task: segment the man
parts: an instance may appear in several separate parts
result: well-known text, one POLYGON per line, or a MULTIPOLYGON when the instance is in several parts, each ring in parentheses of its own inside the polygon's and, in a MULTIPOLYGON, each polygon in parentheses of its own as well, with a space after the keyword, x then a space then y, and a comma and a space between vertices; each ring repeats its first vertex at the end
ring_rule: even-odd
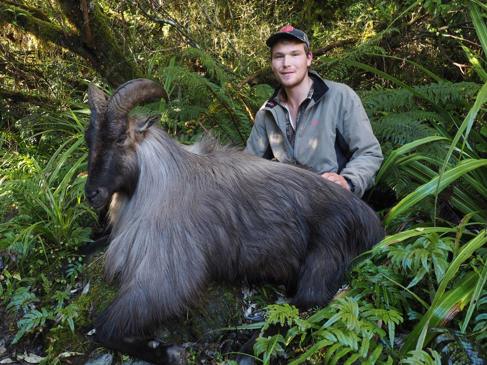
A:
POLYGON ((308 36, 302 31, 287 24, 265 42, 271 48, 271 63, 273 72, 280 84, 275 93, 256 114, 255 122, 246 146, 246 151, 255 155, 267 158, 274 158, 281 162, 299 164, 319 173, 324 178, 336 183, 361 197, 373 184, 375 175, 383 159, 379 143, 374 135, 367 115, 357 94, 350 88, 343 84, 322 79, 317 73, 309 70, 312 60, 308 36))

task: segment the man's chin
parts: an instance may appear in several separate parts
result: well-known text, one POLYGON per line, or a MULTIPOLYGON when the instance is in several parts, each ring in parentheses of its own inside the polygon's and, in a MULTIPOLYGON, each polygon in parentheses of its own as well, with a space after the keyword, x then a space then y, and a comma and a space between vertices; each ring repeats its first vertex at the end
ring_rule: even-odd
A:
POLYGON ((282 87, 287 88, 292 88, 299 85, 303 82, 304 78, 304 77, 300 79, 296 77, 295 78, 293 74, 293 77, 287 78, 279 78, 280 84, 282 87))

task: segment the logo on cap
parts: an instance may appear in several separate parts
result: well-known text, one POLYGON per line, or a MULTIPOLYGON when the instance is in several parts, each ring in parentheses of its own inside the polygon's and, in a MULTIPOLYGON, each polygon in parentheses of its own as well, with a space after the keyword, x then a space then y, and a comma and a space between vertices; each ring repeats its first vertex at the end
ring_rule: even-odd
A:
POLYGON ((288 23, 287 25, 283 26, 280 30, 269 37, 266 42, 267 45, 272 48, 273 45, 280 39, 286 38, 289 39, 295 39, 301 42, 305 43, 309 49, 310 45, 307 35, 301 30, 297 29, 288 23))
POLYGON ((295 28, 291 25, 286 25, 280 29, 279 32, 292 32, 295 28))

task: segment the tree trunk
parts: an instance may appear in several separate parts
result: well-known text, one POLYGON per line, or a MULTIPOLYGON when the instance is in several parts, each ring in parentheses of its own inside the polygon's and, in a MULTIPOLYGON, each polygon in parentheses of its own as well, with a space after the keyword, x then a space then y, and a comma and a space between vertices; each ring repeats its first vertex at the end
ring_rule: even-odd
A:
POLYGON ((110 28, 107 20, 96 1, 82 0, 58 0, 67 18, 75 25, 79 32, 80 37, 87 50, 92 54, 94 61, 97 65, 96 69, 106 78, 109 83, 116 86, 129 80, 141 76, 141 73, 134 61, 130 59, 129 54, 122 46, 123 42, 110 28))
POLYGON ((10 23, 28 32, 45 41, 50 42, 67 49, 85 59, 110 85, 115 86, 135 77, 139 77, 141 73, 137 66, 123 50, 121 46, 122 42, 116 36, 107 25, 106 17, 101 11, 96 2, 88 2, 88 0, 59 0, 66 17, 75 25, 76 31, 61 28, 49 21, 48 17, 38 11, 27 6, 13 3, 8 0, 3 0, 0 4, 0 24, 10 23))

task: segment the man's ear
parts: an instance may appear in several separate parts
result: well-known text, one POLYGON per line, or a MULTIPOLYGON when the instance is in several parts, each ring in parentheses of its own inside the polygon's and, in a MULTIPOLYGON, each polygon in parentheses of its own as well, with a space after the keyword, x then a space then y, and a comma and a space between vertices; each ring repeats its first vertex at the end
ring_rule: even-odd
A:
POLYGON ((136 124, 136 132, 138 133, 142 133, 144 132, 160 119, 160 115, 154 115, 138 120, 136 124))
POLYGON ((309 62, 308 66, 312 65, 311 64, 312 59, 313 61, 313 55, 311 51, 308 51, 307 55, 306 53, 307 59, 308 64, 309 62))

